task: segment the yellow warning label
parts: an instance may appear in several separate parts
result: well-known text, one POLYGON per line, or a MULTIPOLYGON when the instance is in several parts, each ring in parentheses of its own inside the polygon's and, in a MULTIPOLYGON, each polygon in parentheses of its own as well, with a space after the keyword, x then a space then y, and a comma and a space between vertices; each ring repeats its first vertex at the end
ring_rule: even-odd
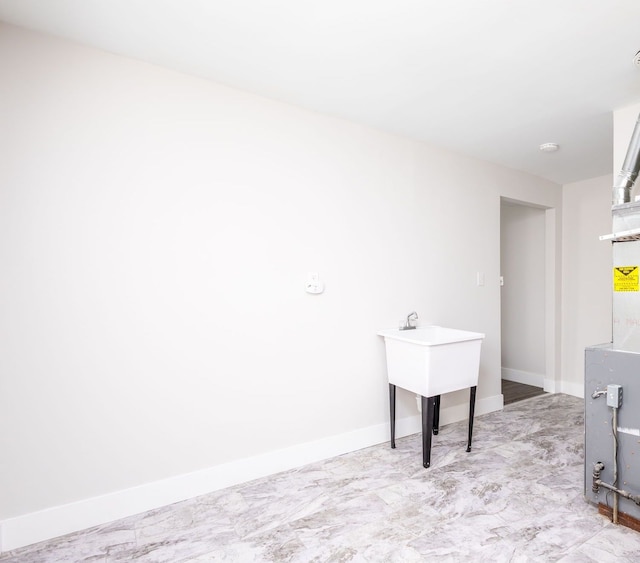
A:
POLYGON ((621 266, 613 268, 613 286, 614 292, 635 292, 639 291, 639 266, 621 266))

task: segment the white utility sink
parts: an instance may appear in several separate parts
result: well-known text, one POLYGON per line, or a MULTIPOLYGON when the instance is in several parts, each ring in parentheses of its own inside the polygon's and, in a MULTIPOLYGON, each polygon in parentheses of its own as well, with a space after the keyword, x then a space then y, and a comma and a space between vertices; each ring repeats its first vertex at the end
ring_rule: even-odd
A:
POLYGON ((377 334, 384 337, 386 349, 387 367, 389 383, 413 392, 424 397, 432 397, 477 385, 479 370, 480 350, 484 334, 436 326, 423 326, 412 330, 388 329, 381 330, 377 334))

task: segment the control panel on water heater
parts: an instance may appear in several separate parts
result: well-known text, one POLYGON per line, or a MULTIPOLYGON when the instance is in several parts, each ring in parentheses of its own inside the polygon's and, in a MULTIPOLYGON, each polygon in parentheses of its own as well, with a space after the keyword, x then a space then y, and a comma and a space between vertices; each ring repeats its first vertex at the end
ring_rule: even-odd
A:
POLYGON ((607 387, 607 398, 606 403, 608 407, 616 408, 620 408, 622 405, 622 386, 617 384, 608 384, 607 387))

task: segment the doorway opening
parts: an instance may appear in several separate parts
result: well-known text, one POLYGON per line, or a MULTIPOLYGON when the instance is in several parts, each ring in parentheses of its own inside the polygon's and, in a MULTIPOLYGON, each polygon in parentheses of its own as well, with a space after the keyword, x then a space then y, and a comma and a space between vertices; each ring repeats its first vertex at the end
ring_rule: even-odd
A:
POLYGON ((549 307, 549 290, 553 291, 553 284, 549 284, 549 267, 553 265, 548 252, 554 253, 550 239, 550 222, 556 215, 548 215, 551 210, 522 202, 501 198, 500 213, 501 311, 501 374, 504 405, 551 391, 549 382, 554 380, 549 372, 549 345, 554 346, 548 335, 549 319, 553 314, 549 307))

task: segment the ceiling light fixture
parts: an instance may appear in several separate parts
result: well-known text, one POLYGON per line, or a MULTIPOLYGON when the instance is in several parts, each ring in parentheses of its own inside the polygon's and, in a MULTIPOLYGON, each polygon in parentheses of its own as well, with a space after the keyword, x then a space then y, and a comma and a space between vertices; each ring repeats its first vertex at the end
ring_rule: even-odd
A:
POLYGON ((556 143, 544 143, 539 146, 540 151, 545 152, 554 152, 558 150, 560 146, 556 143))
POLYGON ((640 66, 640 51, 638 51, 635 55, 633 59, 633 62, 635 66, 640 66))

